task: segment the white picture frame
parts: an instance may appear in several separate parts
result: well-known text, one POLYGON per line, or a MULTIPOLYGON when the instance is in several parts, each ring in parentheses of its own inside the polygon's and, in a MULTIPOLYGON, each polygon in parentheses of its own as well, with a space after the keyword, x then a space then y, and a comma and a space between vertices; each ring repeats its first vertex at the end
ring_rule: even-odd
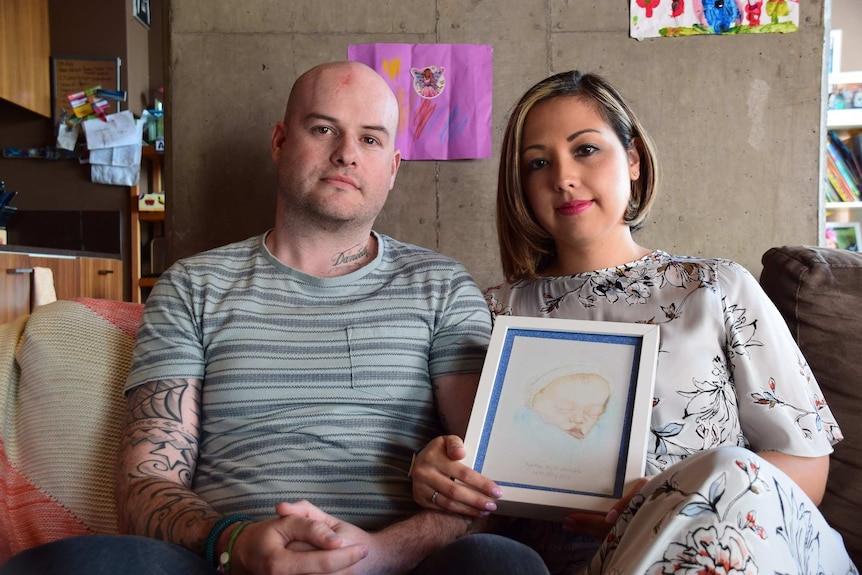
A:
POLYGON ((573 510, 605 512, 644 474, 659 341, 658 325, 509 316, 497 316, 465 437, 466 464, 501 485, 503 496, 497 503, 500 514, 560 521, 573 510))

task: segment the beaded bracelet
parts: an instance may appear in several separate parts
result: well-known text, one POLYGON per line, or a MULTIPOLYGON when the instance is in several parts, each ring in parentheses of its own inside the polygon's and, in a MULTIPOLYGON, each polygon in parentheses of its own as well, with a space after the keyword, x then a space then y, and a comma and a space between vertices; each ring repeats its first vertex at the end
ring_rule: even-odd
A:
POLYGON ((247 521, 243 522, 234 529, 229 538, 225 550, 221 554, 219 558, 219 573, 226 575, 230 575, 231 569, 231 556, 234 544, 241 532, 248 526, 252 524, 252 522, 247 521))
POLYGON ((254 518, 246 514, 234 514, 225 516, 218 520, 209 533, 206 540, 205 547, 205 559, 207 563, 214 566, 218 566, 215 556, 215 549, 219 538, 226 528, 235 523, 243 521, 252 521, 254 518))

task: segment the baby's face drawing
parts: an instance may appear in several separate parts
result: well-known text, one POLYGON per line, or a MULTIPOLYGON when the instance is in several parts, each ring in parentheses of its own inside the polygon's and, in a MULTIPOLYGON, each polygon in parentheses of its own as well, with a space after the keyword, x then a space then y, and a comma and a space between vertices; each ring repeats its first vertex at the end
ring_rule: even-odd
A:
POLYGON ((583 439, 592 429, 605 411, 610 393, 610 387, 607 381, 598 375, 589 373, 566 375, 553 380, 533 397, 531 406, 545 422, 558 426, 574 438, 583 439))

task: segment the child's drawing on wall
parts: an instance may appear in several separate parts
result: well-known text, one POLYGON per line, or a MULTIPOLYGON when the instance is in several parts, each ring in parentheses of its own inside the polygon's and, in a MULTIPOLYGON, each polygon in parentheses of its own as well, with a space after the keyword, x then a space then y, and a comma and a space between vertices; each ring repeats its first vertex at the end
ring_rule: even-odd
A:
POLYGON ((662 36, 685 36, 707 34, 786 33, 798 30, 799 18, 799 0, 631 0, 630 35, 637 39, 662 36))

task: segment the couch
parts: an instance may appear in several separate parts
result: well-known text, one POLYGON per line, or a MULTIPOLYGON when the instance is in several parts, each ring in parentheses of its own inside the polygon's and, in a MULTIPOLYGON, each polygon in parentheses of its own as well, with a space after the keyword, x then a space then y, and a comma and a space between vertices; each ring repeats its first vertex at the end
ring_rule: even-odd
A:
MULTIPOLYGON (((143 305, 92 299, 60 301, 36 308, 31 315, 0 326, 0 523, 0 565, 19 550, 68 535, 116 532, 116 515, 112 485, 123 407, 122 387, 130 364, 135 335, 143 305)), ((783 314, 811 366, 846 437, 835 449, 827 492, 821 508, 832 525, 842 533, 856 563, 862 565, 862 528, 857 520, 862 510, 862 425, 854 416, 862 411, 862 387, 858 386, 856 362, 862 357, 862 339, 856 334, 862 314, 862 253, 801 246, 783 246, 764 253, 761 284, 783 314)))
POLYGON ((855 333, 862 325, 862 254, 845 250, 804 246, 786 246, 769 249, 762 257, 761 285, 782 314, 810 366, 845 437, 835 448, 831 458, 830 473, 825 495, 820 508, 831 525, 841 533, 852 558, 857 566, 862 566, 862 436, 862 395, 860 362, 862 358, 862 335, 855 333))

